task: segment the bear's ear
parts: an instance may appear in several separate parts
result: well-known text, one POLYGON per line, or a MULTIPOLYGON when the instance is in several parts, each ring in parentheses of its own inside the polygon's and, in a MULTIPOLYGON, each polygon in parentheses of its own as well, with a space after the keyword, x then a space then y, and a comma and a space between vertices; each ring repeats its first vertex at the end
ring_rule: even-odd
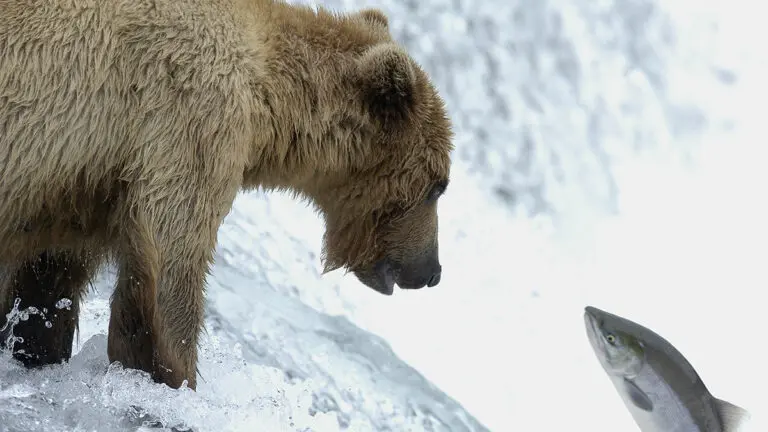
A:
POLYGON ((414 92, 416 76, 413 65, 407 53, 394 43, 384 43, 369 48, 358 61, 359 83, 365 103, 373 115, 385 120, 394 120, 401 119, 407 116, 413 107, 414 101, 414 92))
POLYGON ((369 8, 359 11, 358 13, 363 19, 373 24, 382 25, 386 28, 388 28, 388 18, 381 10, 373 8, 369 8))

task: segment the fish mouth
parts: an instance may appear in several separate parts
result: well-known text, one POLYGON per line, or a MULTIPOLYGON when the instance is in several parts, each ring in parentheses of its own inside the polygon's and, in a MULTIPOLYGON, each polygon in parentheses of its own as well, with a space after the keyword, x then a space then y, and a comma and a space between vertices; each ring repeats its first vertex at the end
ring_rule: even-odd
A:
POLYGON ((584 318, 585 324, 588 330, 592 332, 599 330, 599 324, 600 320, 597 313, 596 309, 590 306, 586 306, 584 312, 584 318))
POLYGON ((604 347, 602 337, 600 311, 592 306, 585 307, 583 318, 584 318, 587 336, 592 346, 595 351, 601 353, 604 351, 604 347))
POLYGON ((586 306, 584 309, 584 313, 585 317, 588 316, 598 321, 599 321, 600 316, 602 315, 602 311, 599 309, 592 306, 586 306))

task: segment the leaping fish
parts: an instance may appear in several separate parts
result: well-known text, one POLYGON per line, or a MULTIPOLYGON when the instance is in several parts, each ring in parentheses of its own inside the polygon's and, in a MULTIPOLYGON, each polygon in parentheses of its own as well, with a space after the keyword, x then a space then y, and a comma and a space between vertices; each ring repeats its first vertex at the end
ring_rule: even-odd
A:
POLYGON ((671 343, 649 329, 629 320, 587 305, 583 314, 589 341, 600 363, 614 385, 632 416, 642 432, 743 432, 751 415, 742 408, 713 396, 690 363, 671 343))

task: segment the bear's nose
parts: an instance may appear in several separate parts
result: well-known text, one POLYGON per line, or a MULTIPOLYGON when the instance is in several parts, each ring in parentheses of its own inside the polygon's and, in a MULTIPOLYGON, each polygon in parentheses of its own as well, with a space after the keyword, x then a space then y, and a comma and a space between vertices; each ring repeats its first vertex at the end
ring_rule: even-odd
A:
POLYGON ((428 280, 427 285, 429 287, 433 287, 439 284, 439 283, 441 279, 441 267, 438 267, 437 269, 428 280))

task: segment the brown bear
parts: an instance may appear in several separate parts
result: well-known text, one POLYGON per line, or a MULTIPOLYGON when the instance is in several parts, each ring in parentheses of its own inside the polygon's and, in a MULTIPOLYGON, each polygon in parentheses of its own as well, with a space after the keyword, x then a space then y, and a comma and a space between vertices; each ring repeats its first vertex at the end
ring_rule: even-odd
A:
POLYGON ((275 0, 3 0, 0 18, 0 313, 9 313, 15 301, 42 312, 15 326, 14 357, 29 367, 68 361, 77 324, 79 302, 91 278, 108 262, 119 271, 111 303, 108 343, 108 359, 150 373, 154 379, 177 389, 185 381, 195 389, 198 335, 203 321, 204 288, 220 226, 239 190, 259 189, 289 191, 313 204, 324 217, 326 229, 322 257, 326 271, 344 267, 377 292, 390 295, 395 285, 412 289, 439 284, 437 200, 449 181, 452 130, 444 104, 426 73, 391 37, 386 16, 374 8, 341 15, 275 0), (62 308, 62 298, 73 302, 62 308))

